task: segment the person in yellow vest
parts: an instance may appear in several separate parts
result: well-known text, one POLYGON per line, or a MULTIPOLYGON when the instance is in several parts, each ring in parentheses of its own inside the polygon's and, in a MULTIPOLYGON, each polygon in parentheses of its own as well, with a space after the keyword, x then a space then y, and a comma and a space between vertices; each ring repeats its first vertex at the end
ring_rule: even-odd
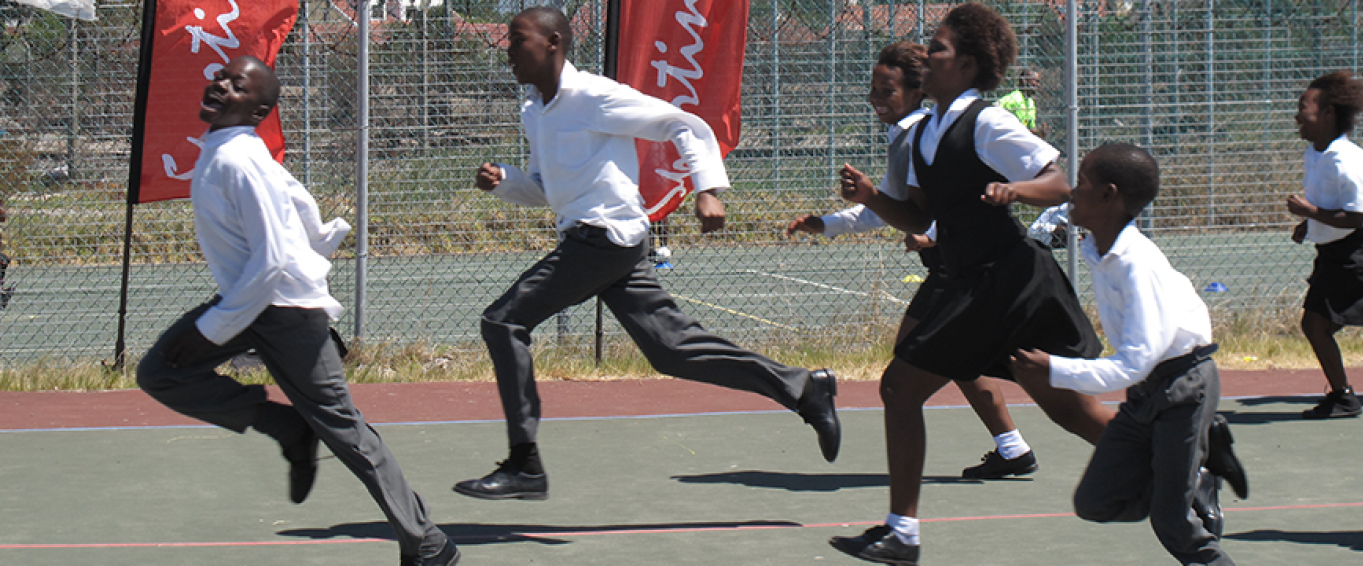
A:
POLYGON ((1036 109, 1035 100, 1036 90, 1040 85, 1040 78, 1038 74, 1030 69, 1023 69, 1018 75, 1018 87, 996 101, 996 105, 1007 110, 1013 114, 1035 135, 1039 137, 1044 137, 1044 129, 1038 127, 1036 119, 1036 109))

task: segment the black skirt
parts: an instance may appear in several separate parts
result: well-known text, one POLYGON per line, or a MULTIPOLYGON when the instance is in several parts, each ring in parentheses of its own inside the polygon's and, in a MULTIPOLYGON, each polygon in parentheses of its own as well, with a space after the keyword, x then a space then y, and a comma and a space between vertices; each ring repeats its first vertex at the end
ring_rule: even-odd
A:
MULTIPOLYGON (((1102 352, 1102 345, 1091 323, 1081 307, 1070 283, 1050 252, 1030 238, 1022 238, 1011 251, 992 263, 976 267, 967 273, 947 273, 915 327, 895 349, 896 357, 920 369, 954 380, 973 380, 982 374, 1012 380, 1008 359, 1019 349, 1035 349, 1063 357, 1095 358, 1102 352)), ((920 298, 916 296, 910 311, 914 315, 920 298)))
POLYGON ((1346 237, 1326 244, 1317 244, 1317 254, 1311 275, 1307 279, 1309 286, 1303 305, 1304 310, 1329 317, 1336 325, 1363 326, 1363 229, 1356 229, 1346 237))

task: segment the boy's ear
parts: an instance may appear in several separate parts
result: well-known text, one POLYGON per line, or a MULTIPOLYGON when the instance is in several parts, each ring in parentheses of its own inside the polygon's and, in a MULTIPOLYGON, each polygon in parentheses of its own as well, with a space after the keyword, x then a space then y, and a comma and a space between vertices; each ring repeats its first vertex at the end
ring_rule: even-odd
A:
POLYGON ((551 33, 547 36, 547 40, 550 51, 554 53, 559 53, 562 49, 562 44, 563 38, 561 33, 556 31, 551 33))
POLYGON ((1103 184, 1101 189, 1102 202, 1109 202, 1118 199, 1120 190, 1115 183, 1108 182, 1103 184))
POLYGON ((252 114, 254 125, 258 125, 267 118, 273 109, 272 106, 261 104, 252 112, 252 114))

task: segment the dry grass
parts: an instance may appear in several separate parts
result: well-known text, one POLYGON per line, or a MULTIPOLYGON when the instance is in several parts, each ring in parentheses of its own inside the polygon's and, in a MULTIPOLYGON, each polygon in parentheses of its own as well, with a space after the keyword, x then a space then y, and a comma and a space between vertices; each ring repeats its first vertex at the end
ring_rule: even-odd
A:
MULTIPOLYGON (((493 370, 485 352, 476 345, 461 347, 418 343, 406 345, 354 344, 345 365, 351 383, 492 381, 493 370)), ((862 336, 844 336, 800 341, 775 339, 757 349, 787 364, 805 367, 832 367, 846 380, 877 380, 891 355, 889 346, 890 326, 865 330, 862 336), (848 343, 867 346, 848 347, 848 343)), ((1215 357, 1221 368, 1237 370, 1312 369, 1319 367, 1313 353, 1298 331, 1285 324, 1270 325, 1261 320, 1233 320, 1217 330, 1221 349, 1215 357), (1231 332, 1234 325, 1245 325, 1255 331, 1231 332)), ((661 378, 631 344, 619 343, 606 346, 601 366, 597 366, 588 344, 570 344, 539 348, 536 353, 536 371, 540 379, 582 381, 661 378)), ((131 360, 126 368, 114 369, 97 363, 83 362, 70 363, 42 361, 22 366, 0 367, 0 391, 89 390, 136 388, 132 372, 137 360, 131 360)), ((1337 335, 1347 367, 1363 367, 1363 340, 1359 339, 1359 329, 1349 328, 1337 335)), ((239 369, 226 363, 221 370, 247 383, 270 383, 270 376, 262 369, 239 369)))

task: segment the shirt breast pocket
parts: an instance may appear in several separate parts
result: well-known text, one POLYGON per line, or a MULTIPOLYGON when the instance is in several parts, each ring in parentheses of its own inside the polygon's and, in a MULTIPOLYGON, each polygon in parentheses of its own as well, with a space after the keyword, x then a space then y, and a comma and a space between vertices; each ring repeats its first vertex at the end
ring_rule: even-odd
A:
POLYGON ((558 132, 556 152, 559 164, 566 167, 573 168, 585 165, 593 155, 594 149, 594 140, 592 134, 588 129, 558 132))

